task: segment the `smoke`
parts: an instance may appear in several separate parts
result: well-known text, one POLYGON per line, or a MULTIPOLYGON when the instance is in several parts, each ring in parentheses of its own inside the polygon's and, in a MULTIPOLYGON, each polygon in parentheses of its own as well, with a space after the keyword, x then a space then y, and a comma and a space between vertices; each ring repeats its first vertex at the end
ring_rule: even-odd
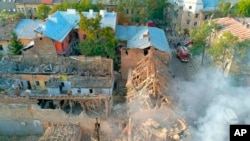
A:
POLYGON ((225 78, 220 71, 214 70, 204 70, 199 72, 196 77, 193 81, 185 81, 175 80, 173 83, 174 87, 173 88, 175 93, 177 94, 175 99, 177 103, 181 110, 178 112, 185 117, 190 126, 190 130, 192 141, 225 141, 229 140, 229 125, 237 123, 242 124, 250 124, 250 112, 249 114, 250 107, 249 100, 250 102, 249 92, 250 88, 246 87, 234 87, 230 85, 230 77, 225 78))

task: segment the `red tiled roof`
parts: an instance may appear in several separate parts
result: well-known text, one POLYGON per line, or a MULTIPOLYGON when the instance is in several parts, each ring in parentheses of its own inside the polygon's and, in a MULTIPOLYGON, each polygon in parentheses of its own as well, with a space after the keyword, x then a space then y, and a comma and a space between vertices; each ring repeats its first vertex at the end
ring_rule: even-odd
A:
POLYGON ((245 39, 250 39, 250 28, 247 28, 246 25, 244 25, 238 21, 233 18, 225 17, 227 18, 219 18, 215 20, 215 22, 221 25, 223 25, 222 31, 229 31, 233 34, 238 37, 240 41, 244 40, 245 39))
POLYGON ((53 0, 41 0, 41 3, 46 4, 52 4, 53 0))

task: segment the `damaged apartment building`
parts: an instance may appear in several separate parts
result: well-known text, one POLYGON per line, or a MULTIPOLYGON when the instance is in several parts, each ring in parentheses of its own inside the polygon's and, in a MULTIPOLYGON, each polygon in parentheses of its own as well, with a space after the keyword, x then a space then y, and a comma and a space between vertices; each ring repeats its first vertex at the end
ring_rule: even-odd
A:
POLYGON ((1 67, 0 69, 1 81, 13 82, 8 86, 11 86, 3 92, 7 95, 14 96, 29 96, 29 99, 36 99, 41 108, 50 108, 54 109, 56 108, 65 109, 65 107, 70 107, 68 112, 74 112, 72 108, 77 105, 84 111, 100 110, 100 116, 103 112, 102 108, 105 107, 104 117, 107 117, 112 104, 112 95, 114 82, 113 69, 113 60, 99 57, 73 56, 69 57, 65 57, 45 55, 21 56, 4 56, 0 63, 1 67))
POLYGON ((127 84, 126 83, 127 91, 127 98, 128 112, 129 118, 127 126, 124 130, 123 135, 127 135, 129 141, 138 140, 177 141, 181 140, 189 135, 187 125, 185 119, 179 115, 174 111, 174 103, 172 103, 170 91, 169 92, 171 76, 169 73, 168 64, 169 60, 167 54, 156 50, 154 51, 150 51, 146 57, 137 63, 135 68, 133 68, 129 74, 127 84))
POLYGON ((127 123, 124 127, 121 135, 122 141, 124 136, 128 141, 141 140, 170 141, 179 141, 189 136, 186 120, 174 111, 175 107, 170 90, 171 77, 168 66, 171 58, 171 51, 164 32, 163 30, 155 27, 137 26, 118 26, 116 36, 122 41, 121 46, 121 69, 122 79, 127 80, 126 86, 127 88, 126 102, 127 106, 127 123))

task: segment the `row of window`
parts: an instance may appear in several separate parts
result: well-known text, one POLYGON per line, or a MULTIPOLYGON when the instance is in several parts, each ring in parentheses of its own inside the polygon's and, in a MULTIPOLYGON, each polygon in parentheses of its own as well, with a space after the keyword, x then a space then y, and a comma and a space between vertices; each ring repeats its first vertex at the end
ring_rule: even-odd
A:
MULTIPOLYGON (((192 21, 188 20, 186 21, 187 25, 190 25, 190 22, 192 21)), ((194 26, 197 26, 198 23, 196 22, 194 22, 194 26)))
MULTIPOLYGON (((191 17, 193 15, 191 14, 193 13, 189 12, 187 13, 188 17, 191 17)), ((195 14, 195 18, 198 18, 199 16, 199 14, 195 14)))
MULTIPOLYGON (((26 8, 18 8, 18 11, 21 12, 25 12, 25 9, 27 12, 27 9, 29 9, 28 11, 32 12, 31 11, 32 8, 30 8, 24 9, 26 8)), ((37 9, 35 8, 33 8, 33 11, 36 12, 37 12, 37 9)))

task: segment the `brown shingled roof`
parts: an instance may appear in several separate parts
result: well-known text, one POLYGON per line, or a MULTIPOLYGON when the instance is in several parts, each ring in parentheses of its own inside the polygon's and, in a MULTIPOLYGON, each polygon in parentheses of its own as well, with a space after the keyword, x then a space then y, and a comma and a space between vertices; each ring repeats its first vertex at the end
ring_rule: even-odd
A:
POLYGON ((250 39, 250 28, 248 28, 244 25, 238 21, 233 18, 227 17, 225 18, 219 18, 215 20, 215 22, 223 26, 222 31, 229 31, 236 36, 238 36, 238 37, 240 41, 246 39, 250 39))

